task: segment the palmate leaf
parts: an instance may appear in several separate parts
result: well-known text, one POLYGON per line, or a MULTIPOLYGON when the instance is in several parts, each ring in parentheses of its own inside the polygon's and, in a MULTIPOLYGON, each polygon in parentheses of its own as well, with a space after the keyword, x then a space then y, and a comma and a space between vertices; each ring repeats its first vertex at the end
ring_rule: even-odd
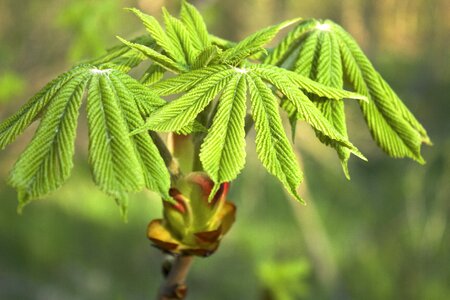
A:
POLYGON ((129 132, 143 125, 145 116, 164 105, 165 101, 149 91, 146 87, 122 72, 112 69, 98 69, 90 65, 84 65, 75 68, 55 79, 33 98, 17 113, 0 124, 1 131, 0 140, 4 146, 8 144, 38 117, 43 118, 31 142, 22 154, 11 172, 10 182, 19 192, 20 209, 31 200, 41 198, 61 186, 69 177, 73 165, 74 143, 79 108, 86 88, 88 92, 87 108, 89 129, 89 154, 95 182, 105 192, 114 197, 124 210, 126 209, 126 194, 131 191, 137 191, 145 187, 158 192, 166 199, 170 200, 168 193, 170 185, 170 176, 165 164, 151 138, 146 132, 130 137, 129 132))
POLYGON ((72 158, 74 151, 74 147, 75 133, 79 109, 80 108, 85 84, 88 77, 85 73, 72 79, 60 89, 58 93, 51 101, 46 109, 45 113, 33 139, 15 164, 10 174, 10 184, 18 190, 19 198, 19 212, 25 204, 26 204, 34 198, 39 198, 58 188, 69 178, 73 165, 72 158))
POLYGON ((262 78, 267 82, 275 86, 279 91, 285 95, 295 108, 298 119, 302 119, 306 121, 316 130, 328 138, 349 149, 355 155, 365 160, 365 157, 360 153, 358 149, 336 130, 322 114, 314 104, 294 83, 291 79, 292 75, 282 76, 293 72, 285 71, 275 72, 274 68, 277 69, 281 69, 276 67, 271 67, 269 68, 265 65, 256 65, 250 69, 262 78))
MULTIPOLYGON (((120 100, 120 106, 124 117, 127 123, 128 131, 138 128, 145 123, 141 115, 140 103, 147 103, 146 112, 154 108, 149 108, 149 104, 156 108, 163 100, 153 95, 154 101, 150 101, 149 93, 141 93, 136 86, 140 86, 140 91, 145 89, 133 79, 125 74, 118 72, 114 72, 108 77, 113 88, 114 93, 120 100)), ((131 137, 134 143, 136 156, 143 171, 145 185, 148 189, 159 192, 165 199, 169 199, 168 188, 170 185, 170 177, 164 162, 150 136, 148 133, 142 133, 131 137)))
POLYGON ((413 116, 375 69, 351 36, 336 24, 332 24, 332 27, 336 32, 340 39, 340 44, 341 52, 344 68, 344 72, 354 89, 360 93, 368 96, 371 101, 366 104, 361 104, 361 108, 372 135, 379 146, 390 155, 394 157, 411 157, 420 163, 424 163, 420 150, 422 142, 428 143, 429 139, 426 132, 417 120, 413 116))
MULTIPOLYGON (((307 47, 300 49, 296 64, 296 72, 311 78, 324 85, 336 88, 343 88, 342 65, 338 39, 328 31, 315 31, 306 38, 304 45, 307 47), (309 45, 315 45, 308 50, 309 45), (310 38, 313 42, 309 43, 310 38)), ((322 98, 314 102, 325 117, 336 130, 343 136, 348 139, 348 135, 345 120, 344 104, 343 101, 338 101, 322 98)), ((316 134, 323 144, 332 146, 337 152, 339 158, 345 175, 350 178, 348 167, 348 162, 350 155, 350 151, 322 134, 316 130, 316 134)))
POLYGON ((2 149, 15 140, 15 138, 23 132, 32 122, 36 120, 41 112, 53 98, 57 97, 63 87, 74 78, 78 77, 87 71, 88 67, 83 65, 76 67, 60 76, 49 83, 14 114, 0 124, 0 149, 2 149))
POLYGON ((295 156, 284 131, 278 109, 277 99, 263 81, 257 76, 250 74, 247 78, 249 88, 252 107, 252 116, 255 122, 256 138, 256 148, 259 158, 267 170, 281 181, 291 195, 295 197, 298 201, 303 201, 297 193, 297 189, 302 179, 302 175, 297 162, 295 156))
POLYGON ((290 100, 299 114, 325 136, 359 156, 364 158, 354 146, 343 136, 338 133, 295 82, 304 80, 300 85, 309 91, 321 95, 339 98, 347 96, 354 96, 356 94, 327 87, 289 71, 268 65, 256 65, 240 68, 224 65, 218 65, 195 70, 154 84, 151 89, 160 95, 167 95, 183 93, 180 97, 154 111, 147 120, 145 125, 133 132, 138 133, 143 130, 170 131, 178 130, 196 118, 213 99, 217 98, 218 106, 213 118, 212 124, 201 146, 200 158, 204 169, 216 184, 216 189, 221 183, 233 180, 240 172, 245 163, 245 127, 247 84, 252 86, 252 113, 257 131, 257 149, 264 166, 282 182, 294 197, 301 200, 296 191, 301 179, 301 174, 295 161, 295 157, 283 130, 278 110, 276 96, 264 81, 271 84, 290 100))
MULTIPOLYGON (((289 34, 271 53, 266 60, 267 62, 285 67, 293 70, 297 73, 319 81, 324 80, 319 78, 317 71, 329 63, 322 55, 331 59, 330 64, 335 66, 331 75, 336 78, 337 70, 341 70, 341 78, 345 77, 356 92, 367 97, 368 103, 360 101, 360 105, 373 138, 382 149, 392 157, 410 157, 422 163, 423 159, 420 154, 421 143, 431 143, 424 129, 421 125, 375 69, 354 40, 346 31, 336 24, 328 20, 324 21, 311 20, 308 24, 302 23, 289 34), (332 38, 332 45, 336 44, 335 39, 339 47, 339 58, 336 51, 328 52, 320 49, 328 48, 324 37, 332 38), (292 65, 282 63, 286 61, 294 61, 292 65), (335 68, 338 64, 342 64, 342 68, 335 68)), ((320 102, 327 118, 332 122, 331 118, 342 119, 342 108, 330 106, 337 106, 321 100, 320 102)), ((287 101, 282 105, 292 113, 292 104, 287 101)), ((331 122, 339 130, 339 124, 331 122)), ((340 132, 344 133, 342 125, 340 132)), ((342 154, 340 159, 346 159, 342 154)))
POLYGON ((232 78, 225 88, 219 100, 218 109, 214 117, 212 125, 201 147, 200 158, 204 169, 216 184, 210 195, 214 196, 221 183, 230 181, 236 178, 245 165, 245 126, 246 104, 246 96, 247 90, 245 77, 242 75, 237 75, 232 78))
MULTIPOLYGON (((219 93, 226 84, 237 74, 235 70, 229 68, 218 72, 206 78, 199 84, 190 90, 175 101, 171 102, 157 110, 148 118, 144 126, 132 132, 133 133, 137 133, 148 130, 164 132, 178 131, 189 124, 194 121, 197 116, 219 93)), ((201 72, 201 69, 195 72, 201 72)))

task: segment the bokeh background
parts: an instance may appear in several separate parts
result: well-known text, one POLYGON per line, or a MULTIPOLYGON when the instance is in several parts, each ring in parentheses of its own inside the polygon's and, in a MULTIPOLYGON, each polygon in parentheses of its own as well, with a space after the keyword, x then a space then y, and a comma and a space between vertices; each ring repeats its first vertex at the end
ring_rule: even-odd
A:
MULTIPOLYGON (((316 142, 312 130, 303 124, 299 129, 296 145, 306 178, 301 191, 309 206, 302 206, 287 197, 278 183, 258 164, 251 142, 245 171, 233 185, 230 197, 238 206, 237 222, 217 253, 210 258, 197 260, 189 277, 190 299, 263 299, 268 300, 321 299, 448 299, 450 292, 450 121, 450 4, 448 0, 302 0, 192 1, 204 14, 211 32, 235 41, 259 28, 293 16, 330 18, 340 23, 355 36, 377 68, 428 130, 435 146, 423 150, 427 165, 421 166, 410 160, 395 160, 384 155, 371 140, 358 109, 349 101, 348 110, 351 139, 369 159, 367 163, 354 158, 350 161, 351 181, 345 180, 334 152, 316 142)), ((16 212, 16 193, 6 184, 8 172, 34 132, 35 125, 14 143, 0 153, 0 299, 22 300, 85 299, 150 299, 161 280, 159 268, 163 255, 150 246, 145 236, 146 223, 162 214, 160 200, 153 193, 141 193, 132 196, 128 223, 122 222, 118 208, 93 185, 87 163, 86 121, 82 120, 77 139, 76 164, 72 177, 62 188, 47 198, 30 204, 20 217, 16 212)), ((0 0, 0 120, 6 118, 48 81, 78 61, 103 53, 104 49, 116 45, 115 34, 130 38, 143 33, 143 28, 135 18, 120 8, 133 6, 159 17, 161 5, 176 13, 179 8, 178 1, 148 0, 135 1, 95 0, 0 0)))

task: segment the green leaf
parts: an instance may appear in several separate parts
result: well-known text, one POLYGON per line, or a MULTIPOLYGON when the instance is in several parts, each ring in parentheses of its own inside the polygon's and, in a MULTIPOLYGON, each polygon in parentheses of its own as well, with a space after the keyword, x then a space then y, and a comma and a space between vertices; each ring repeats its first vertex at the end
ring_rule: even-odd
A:
POLYGON ((256 53, 264 50, 263 46, 273 39, 278 32, 282 29, 298 21, 300 19, 292 19, 294 20, 289 20, 276 25, 271 26, 258 31, 244 39, 233 47, 223 52, 222 61, 233 64, 233 63, 237 63, 246 58, 256 53))
POLYGON ((198 69, 206 67, 212 62, 219 58, 220 57, 221 51, 217 46, 213 45, 206 48, 201 52, 198 55, 195 59, 193 65, 192 64, 192 69, 198 69))
MULTIPOLYGON (((215 183, 219 187, 221 183, 230 181, 236 178, 244 166, 245 162, 245 134, 246 94, 247 90, 244 75, 236 75, 228 84, 225 88, 219 100, 218 109, 214 117, 212 125, 201 147, 200 159, 205 170, 210 176, 215 183)), ((214 196, 215 192, 210 194, 214 196)))
POLYGON ((286 78, 291 82, 290 86, 294 85, 303 90, 321 97, 338 100, 346 98, 362 100, 367 102, 367 97, 359 94, 341 89, 329 87, 311 80, 311 79, 288 70, 274 66, 261 64, 250 67, 253 69, 259 74, 264 77, 270 78, 270 77, 274 78, 278 80, 287 81, 286 78))
POLYGON ((120 37, 117 37, 120 41, 126 45, 131 48, 139 51, 152 60, 157 64, 166 69, 172 72, 176 73, 180 73, 186 71, 185 67, 179 64, 168 57, 146 46, 126 41, 120 37))
POLYGON ((334 128, 322 114, 310 99, 290 80, 291 76, 284 75, 287 74, 294 73, 275 67, 267 68, 267 64, 263 66, 256 66, 252 67, 251 72, 252 74, 256 74, 275 87, 293 103, 297 112, 297 118, 306 120, 312 127, 339 144, 348 148, 357 156, 365 160, 365 157, 361 154, 357 148, 338 132, 334 128), (279 72, 273 72, 277 69, 283 70, 279 72))
POLYGON ((89 69, 84 65, 75 68, 61 75, 49 83, 14 114, 0 124, 0 149, 2 149, 15 140, 15 138, 23 132, 31 123, 37 119, 42 111, 53 99, 57 98, 63 88, 75 78, 83 75, 89 69))
POLYGON ((148 118, 144 126, 137 130, 131 133, 134 134, 146 130, 151 130, 163 132, 177 131, 192 122, 196 117, 219 93, 223 88, 233 77, 237 75, 236 71, 232 69, 227 69, 214 74, 209 77, 181 97, 171 102, 157 110, 148 118))
MULTIPOLYGON (((339 88, 343 88, 342 65, 340 54, 338 39, 328 31, 321 31, 319 34, 319 43, 316 68, 311 76, 319 83, 332 87, 339 88)), ((325 117, 336 130, 338 132, 344 137, 348 139, 348 135, 345 120, 344 101, 335 101, 327 99, 321 99, 315 103, 325 117)), ((348 162, 350 155, 350 151, 346 148, 336 143, 320 133, 320 132, 315 131, 320 141, 335 148, 338 154, 344 172, 347 178, 350 179, 348 167, 348 162)))
POLYGON ((172 43, 181 55, 181 59, 177 61, 183 64, 192 65, 196 56, 198 55, 199 51, 192 46, 191 37, 184 24, 179 20, 170 15, 167 10, 163 7, 163 13, 164 21, 166 25, 166 32, 172 43))
POLYGON ((137 9, 133 8, 129 8, 128 10, 134 13, 143 23, 149 33, 160 47, 162 48, 173 61, 185 63, 184 58, 182 51, 173 44, 173 40, 170 39, 159 23, 154 17, 141 12, 137 9))
POLYGON ((32 140, 20 157, 12 169, 10 176, 10 184, 18 190, 19 194, 19 212, 25 204, 34 199, 40 198, 57 189, 69 178, 73 165, 72 159, 74 152, 74 143, 76 132, 77 120, 87 76, 87 74, 80 74, 69 81, 59 89, 57 94, 52 97, 51 101, 46 109, 41 122, 32 140))
POLYGON ((430 140, 424 131, 416 129, 418 123, 412 115, 395 95, 390 88, 376 71, 368 59, 351 36, 338 26, 334 24, 333 28, 340 38, 340 47, 344 70, 345 75, 355 90, 359 93, 368 96, 370 103, 360 103, 366 122, 374 139, 381 148, 387 153, 393 157, 410 157, 421 163, 425 163, 420 153, 420 149, 422 141, 430 140))
POLYGON ((277 100, 273 93, 259 77, 251 73, 247 78, 252 108, 252 116, 255 122, 256 138, 256 148, 258 156, 266 169, 280 180, 291 195, 303 203, 303 201, 296 191, 302 180, 302 175, 291 146, 284 131, 279 113, 277 100))
POLYGON ((129 131, 125 116, 122 110, 119 97, 115 92, 110 82, 108 71, 103 71, 93 75, 90 83, 87 104, 87 110, 89 130, 89 158, 92 168, 94 180, 99 187, 105 192, 119 199, 125 193, 135 191, 139 191, 144 185, 144 178, 142 169, 135 152, 134 146, 129 135, 129 131))
POLYGON ((180 14, 181 20, 184 23, 190 34, 193 45, 197 50, 203 50, 211 45, 206 25, 201 15, 195 7, 187 2, 183 0, 180 14))
POLYGON ((163 77, 165 73, 165 69, 160 66, 161 65, 156 64, 152 64, 145 72, 141 78, 140 81, 143 85, 150 85, 160 81, 163 77))
MULTIPOLYGON (((108 50, 106 54, 98 58, 88 62, 91 65, 99 66, 103 66, 108 65, 108 66, 126 73, 138 65, 147 58, 142 52, 131 48, 125 45, 121 44, 112 48, 108 50)), ((139 37, 132 40, 133 43, 141 44, 154 49, 156 45, 155 41, 148 35, 144 35, 139 37)))
POLYGON ((275 48, 271 50, 269 55, 265 58, 264 63, 273 65, 280 66, 296 51, 299 45, 302 41, 302 37, 317 25, 317 21, 313 19, 309 19, 301 22, 283 38, 283 39, 275 48))
POLYGON ((153 91, 157 94, 162 96, 176 94, 185 92, 196 86, 213 75, 222 71, 231 69, 227 66, 223 65, 217 65, 196 70, 181 74, 175 77, 170 78, 159 82, 151 86, 152 91, 153 91))
MULTIPOLYGON (((153 191, 157 191, 166 199, 171 198, 168 194, 170 186, 170 175, 160 154, 149 134, 145 132, 132 136, 135 148, 135 154, 138 159, 143 172, 146 187, 153 191)), ((135 93, 131 92, 139 83, 130 77, 120 72, 113 72, 108 76, 114 94, 118 98, 121 110, 126 120, 129 132, 143 126, 144 122, 143 118, 140 116, 140 112, 137 103, 147 101, 140 93, 135 93)))
POLYGON ((318 52, 319 38, 319 33, 316 31, 312 31, 305 36, 300 45, 298 55, 293 68, 294 72, 301 75, 306 77, 310 77, 314 75, 313 70, 317 68, 317 63, 319 51, 318 52))

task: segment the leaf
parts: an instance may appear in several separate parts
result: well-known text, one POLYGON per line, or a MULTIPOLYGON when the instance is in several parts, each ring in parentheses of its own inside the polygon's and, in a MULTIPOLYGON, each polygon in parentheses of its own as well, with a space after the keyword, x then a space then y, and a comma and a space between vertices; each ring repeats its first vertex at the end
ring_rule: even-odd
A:
POLYGON ((19 211, 31 200, 42 197, 55 190, 59 187, 69 178, 73 165, 72 159, 74 152, 74 143, 76 132, 77 120, 87 76, 86 74, 80 74, 66 83, 51 100, 42 118, 42 120, 32 140, 15 164, 11 172, 9 181, 11 185, 17 189, 19 193, 19 211))
POLYGON ((290 31, 276 47, 270 51, 270 54, 265 58, 264 63, 273 65, 280 66, 295 52, 302 40, 301 38, 313 28, 317 25, 317 21, 313 19, 309 19, 300 22, 294 29, 290 31))
POLYGON ((316 95, 322 97, 330 99, 334 99, 338 100, 346 98, 357 99, 367 101, 367 97, 356 93, 340 89, 329 87, 322 84, 316 82, 306 77, 285 69, 274 66, 261 64, 262 65, 255 65, 250 68, 262 76, 269 78, 273 78, 280 79, 285 82, 287 78, 291 82, 290 85, 295 84, 299 88, 305 91, 316 95))
POLYGON ((139 51, 154 61, 155 63, 168 70, 175 73, 180 73, 186 71, 185 67, 179 64, 168 57, 150 48, 140 44, 129 42, 125 40, 120 37, 117 37, 120 41, 126 45, 131 48, 139 51))
MULTIPOLYGON (((322 31, 318 33, 319 39, 319 43, 316 68, 311 76, 319 83, 332 87, 339 88, 343 88, 342 65, 340 54, 338 39, 328 31, 322 31)), ((345 119, 344 105, 344 101, 335 101, 327 99, 323 99, 316 102, 314 102, 325 117, 336 130, 338 132, 348 140, 348 136, 345 119)), ((338 154, 344 172, 347 178, 350 179, 348 167, 348 162, 350 155, 350 151, 346 148, 336 143, 320 133, 320 132, 315 131, 320 141, 335 148, 338 154)))
POLYGON ((199 51, 192 46, 191 37, 183 23, 179 20, 170 15, 167 10, 163 7, 163 13, 164 21, 166 25, 166 32, 172 43, 181 55, 178 61, 183 64, 192 65, 199 51))
POLYGON ((232 78, 232 77, 237 75, 236 71, 232 69, 227 69, 214 74, 179 98, 171 102, 157 110, 148 118, 144 126, 132 132, 132 134, 138 133, 145 130, 151 130, 163 132, 177 131, 192 122, 196 117, 219 93, 223 88, 232 78))
POLYGON ((165 69, 160 66, 161 65, 156 64, 152 64, 145 72, 141 78, 140 81, 143 85, 150 85, 160 81, 163 77, 165 73, 165 69))
MULTIPOLYGON (((212 125, 201 147, 200 158, 204 169, 215 183, 215 188, 219 187, 221 183, 230 181, 236 178, 244 166, 245 162, 245 134, 246 94, 247 90, 244 75, 237 75, 231 80, 225 88, 219 100, 218 109, 214 117, 212 125)), ((214 196, 216 192, 211 192, 210 195, 214 196)))
MULTIPOLYGON (((344 72, 354 89, 359 93, 365 95, 370 99, 370 103, 360 103, 363 114, 367 124, 374 139, 381 148, 387 153, 393 157, 410 157, 421 163, 425 163, 420 153, 421 141, 429 140, 425 133, 424 137, 411 123, 411 117, 408 121, 404 116, 410 117, 413 115, 408 111, 404 105, 400 105, 388 86, 375 69, 354 40, 342 29, 337 25, 333 25, 340 39, 340 48, 344 68, 344 72)), ((414 117, 413 124, 418 124, 414 117)))
POLYGON ((195 7, 187 2, 183 0, 180 14, 181 20, 184 23, 190 34, 193 45, 198 50, 203 50, 211 45, 207 28, 203 19, 201 15, 195 7))
POLYGON ((198 69, 206 67, 213 61, 217 59, 220 57, 221 51, 217 46, 213 45, 206 48, 200 53, 198 55, 195 59, 193 65, 192 64, 192 69, 198 69))
POLYGON ((318 31, 312 31, 304 37, 303 41, 300 45, 298 55, 294 67, 294 72, 303 76, 308 77, 313 76, 313 69, 317 68, 318 53, 319 35, 318 31))
MULTIPOLYGON (((116 69, 126 73, 146 59, 146 56, 139 51, 131 48, 125 45, 121 44, 112 48, 108 50, 106 54, 98 58, 88 62, 91 65, 101 67, 108 65, 108 67, 116 69)), ((144 45, 153 49, 157 46, 155 42, 151 37, 147 35, 143 35, 132 40, 132 42, 144 45)))
POLYGON ((271 26, 258 31, 238 43, 233 47, 223 52, 222 62, 232 63, 231 64, 237 63, 246 58, 256 53, 264 50, 263 46, 273 39, 278 32, 282 29, 298 21, 300 19, 292 19, 294 20, 289 20, 276 25, 271 26))
POLYGON ((151 86, 152 91, 153 91, 157 94, 162 96, 176 94, 185 92, 198 85, 202 82, 207 79, 214 74, 226 70, 231 69, 227 66, 223 65, 217 65, 215 66, 207 67, 200 69, 181 74, 176 76, 157 83, 151 86))
POLYGON ((87 104, 87 110, 89 130, 89 158, 92 168, 94 180, 99 187, 105 192, 119 199, 125 193, 133 191, 139 191, 144 185, 144 181, 143 172, 137 157, 136 158, 135 150, 128 133, 128 126, 121 108, 119 96, 115 94, 108 78, 109 72, 104 71, 93 76, 90 83, 87 104))
POLYGON ((143 13, 137 9, 133 8, 129 8, 128 10, 134 13, 143 23, 149 33, 160 47, 162 48, 173 61, 180 62, 185 62, 182 51, 173 44, 173 40, 170 39, 157 20, 152 16, 143 13))
POLYGON ((251 73, 247 77, 252 109, 252 116, 255 122, 256 138, 256 148, 258 156, 266 169, 280 180, 291 195, 301 202, 303 201, 296 191, 302 180, 302 175, 292 149, 286 136, 284 131, 278 109, 277 100, 272 92, 260 78, 251 73))
MULTIPOLYGON (((160 154, 149 134, 145 132, 132 136, 135 147, 135 154, 138 159, 143 172, 146 187, 153 191, 157 191, 166 199, 171 198, 168 194, 170 186, 170 175, 160 154)), ((119 100, 121 110, 126 120, 130 132, 144 125, 144 121, 140 115, 137 103, 147 101, 138 93, 133 93, 129 87, 135 90, 135 85, 140 84, 130 77, 120 72, 112 72, 109 76, 110 83, 114 93, 119 100)))
POLYGON ((354 145, 353 145, 344 137, 338 132, 334 128, 305 94, 290 81, 291 77, 283 75, 287 73, 288 74, 293 73, 286 70, 278 72, 272 72, 277 69, 283 70, 281 68, 273 67, 268 68, 265 64, 264 66, 254 66, 251 73, 259 76, 266 81, 272 84, 292 102, 297 112, 297 118, 306 120, 312 127, 331 139, 351 150, 355 155, 365 160, 365 158, 354 145))
POLYGON ((57 98, 63 88, 74 78, 80 76, 87 71, 87 67, 83 65, 74 68, 71 70, 59 76, 46 85, 45 87, 34 96, 12 116, 5 120, 0 125, 0 149, 4 148, 9 144, 14 141, 16 137, 22 133, 31 123, 37 119, 42 111, 53 99, 57 98))

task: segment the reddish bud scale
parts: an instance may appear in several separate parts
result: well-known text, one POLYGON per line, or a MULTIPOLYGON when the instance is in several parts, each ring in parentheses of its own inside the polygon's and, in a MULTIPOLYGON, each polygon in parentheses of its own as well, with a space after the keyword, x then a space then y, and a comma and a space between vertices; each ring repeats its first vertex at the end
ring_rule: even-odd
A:
POLYGON ((174 199, 176 204, 165 202, 163 207, 164 211, 164 219, 153 220, 148 227, 148 238, 159 248, 170 253, 203 256, 211 255, 218 247, 221 239, 231 227, 235 219, 236 207, 225 199, 229 189, 229 183, 223 183, 211 202, 208 202, 209 195, 213 189, 214 183, 204 172, 192 172, 183 178, 179 179, 169 191, 170 196, 174 199))

